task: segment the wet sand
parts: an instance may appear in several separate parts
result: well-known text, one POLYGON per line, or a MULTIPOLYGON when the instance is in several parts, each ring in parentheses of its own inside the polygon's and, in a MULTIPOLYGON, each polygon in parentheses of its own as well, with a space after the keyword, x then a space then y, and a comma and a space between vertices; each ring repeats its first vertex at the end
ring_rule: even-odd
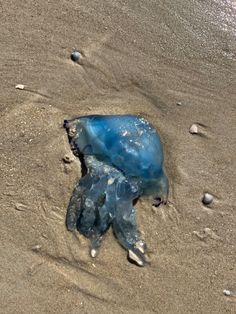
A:
POLYGON ((236 91, 235 87, 236 11, 235 1, 203 1, 199 0, 163 1, 64 1, 1 1, 0 64, 1 137, 0 144, 1 161, 0 262, 0 313, 72 313, 236 313, 236 298, 224 296, 223 290, 228 289, 236 294, 236 236, 235 177, 236 91), (70 165, 63 162, 64 155, 72 155, 63 126, 63 120, 89 114, 142 114, 159 130, 165 149, 166 170, 171 184, 170 204, 154 210, 149 202, 141 199, 136 205, 140 229, 148 245, 151 264, 141 269, 127 261, 125 252, 119 245, 110 230, 97 259, 91 259, 88 253, 88 241, 80 235, 68 232, 65 227, 66 208, 76 180, 80 175, 80 163, 75 159, 70 165), (214 203, 209 207, 202 206, 201 198, 204 191, 214 194, 214 203), (74 47, 84 55, 80 64, 73 63, 69 57, 74 47), (188 132, 192 123, 197 123, 201 134, 193 135, 188 132), (24 90, 15 89, 16 84, 25 84, 24 90))

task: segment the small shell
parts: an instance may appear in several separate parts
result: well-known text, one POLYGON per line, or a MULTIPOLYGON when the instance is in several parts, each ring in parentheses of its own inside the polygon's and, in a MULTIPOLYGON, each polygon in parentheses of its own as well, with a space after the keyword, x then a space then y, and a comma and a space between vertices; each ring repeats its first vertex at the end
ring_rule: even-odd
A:
POLYGON ((196 124, 192 124, 192 125, 189 130, 190 133, 193 134, 197 134, 198 132, 198 126, 196 124))
POLYGON ((98 252, 96 249, 92 248, 90 252, 91 257, 94 258, 97 256, 98 252))
POLYGON ((19 84, 14 87, 17 89, 18 89, 22 90, 26 87, 22 84, 19 84))
POLYGON ((42 246, 38 244, 32 247, 33 252, 34 251, 39 251, 42 247, 42 246))
POLYGON ((144 266, 144 262, 131 250, 127 251, 129 252, 129 256, 130 260, 134 261, 137 265, 142 266, 144 266))
POLYGON ((223 292, 225 296, 231 296, 232 294, 230 290, 224 289, 223 292))
POLYGON ((208 193, 204 193, 202 200, 202 203, 205 205, 210 205, 213 201, 214 198, 213 195, 212 195, 208 193))

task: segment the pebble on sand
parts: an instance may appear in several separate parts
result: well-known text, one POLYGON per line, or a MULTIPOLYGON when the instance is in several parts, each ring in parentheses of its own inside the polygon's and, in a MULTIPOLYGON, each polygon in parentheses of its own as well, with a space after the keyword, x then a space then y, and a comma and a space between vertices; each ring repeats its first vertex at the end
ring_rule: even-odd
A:
POLYGON ((33 252, 34 251, 39 251, 42 247, 42 246, 38 244, 32 247, 33 252))
POLYGON ((22 90, 26 87, 22 84, 19 84, 14 87, 17 89, 18 89, 22 90))
POLYGON ((79 60, 81 56, 79 52, 77 51, 73 51, 71 54, 71 60, 75 62, 79 61, 79 60))
POLYGON ((223 292, 225 296, 231 296, 232 294, 230 290, 224 289, 223 292))
POLYGON ((197 134, 198 132, 198 126, 196 124, 192 124, 189 130, 190 133, 193 134, 197 134))
POLYGON ((202 203, 205 205, 210 205, 213 201, 214 198, 212 197, 214 196, 208 193, 204 193, 202 200, 202 203))
POLYGON ((98 252, 97 251, 96 249, 92 248, 90 252, 91 257, 94 258, 96 257, 98 252))
POLYGON ((74 158, 69 155, 65 155, 63 158, 63 161, 66 163, 72 163, 74 160, 74 158))

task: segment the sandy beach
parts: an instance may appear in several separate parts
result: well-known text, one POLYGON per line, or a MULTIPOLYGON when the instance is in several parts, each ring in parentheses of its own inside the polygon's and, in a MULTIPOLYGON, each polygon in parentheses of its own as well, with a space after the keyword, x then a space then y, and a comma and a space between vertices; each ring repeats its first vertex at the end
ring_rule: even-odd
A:
POLYGON ((126 1, 121 0, 83 1, 75 0, 27 1, 1 1, 0 40, 0 112, 1 116, 0 167, 1 178, 0 193, 0 313, 7 314, 63 313, 166 314, 213 314, 236 313, 236 158, 236 52, 236 5, 234 0, 172 0, 126 1), (126 252, 118 243, 110 229, 98 256, 93 260, 89 254, 89 241, 78 233, 74 234, 67 231, 65 224, 66 210, 75 182, 81 176, 79 160, 73 157, 63 125, 63 120, 90 114, 139 114, 149 120, 160 134, 165 149, 165 167, 170 183, 170 204, 155 209, 149 201, 140 199, 136 205, 139 226, 149 250, 150 264, 142 268, 129 263, 126 252), (210 192, 215 198, 208 208, 201 203, 203 192, 210 192), (79 64, 72 61, 70 55, 74 48, 82 54, 79 64), (190 134, 189 129, 193 123, 198 126, 199 134, 190 134), (72 156, 74 162, 64 163, 64 155, 72 156), (16 84, 23 84, 25 89, 15 89, 16 84), (230 296, 223 295, 224 288, 231 292, 230 296))

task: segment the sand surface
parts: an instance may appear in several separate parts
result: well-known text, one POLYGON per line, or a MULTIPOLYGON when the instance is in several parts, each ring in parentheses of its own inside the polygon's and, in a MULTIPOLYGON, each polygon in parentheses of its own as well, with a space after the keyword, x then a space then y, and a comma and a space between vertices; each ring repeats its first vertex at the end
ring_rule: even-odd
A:
POLYGON ((235 205, 236 167, 236 109, 236 66, 236 5, 234 0, 159 0, 137 1, 101 0, 15 1, 9 0, 0 2, 0 83, 0 111, 1 115, 0 164, 1 181, 0 190, 0 313, 89 313, 162 313, 236 313, 236 296, 224 297, 223 290, 228 289, 236 294, 236 209, 235 205), (100 114, 142 114, 159 130, 165 149, 166 170, 171 184, 170 204, 154 210, 149 202, 142 200, 136 205, 140 229, 149 247, 150 265, 141 269, 127 261, 125 252, 118 244, 111 231, 107 235, 99 256, 92 260, 88 253, 88 242, 82 235, 69 233, 65 227, 66 208, 76 180, 80 175, 80 163, 75 160, 70 164, 65 164, 62 159, 67 154, 72 156, 63 125, 64 119, 95 113, 100 114), (212 206, 206 208, 200 203, 203 191, 211 192, 215 197, 212 206), (74 47, 84 55, 80 64, 72 63, 69 55, 74 47), (191 135, 188 128, 194 123, 199 123, 200 135, 191 135), (15 89, 16 84, 25 84, 25 90, 15 89))

